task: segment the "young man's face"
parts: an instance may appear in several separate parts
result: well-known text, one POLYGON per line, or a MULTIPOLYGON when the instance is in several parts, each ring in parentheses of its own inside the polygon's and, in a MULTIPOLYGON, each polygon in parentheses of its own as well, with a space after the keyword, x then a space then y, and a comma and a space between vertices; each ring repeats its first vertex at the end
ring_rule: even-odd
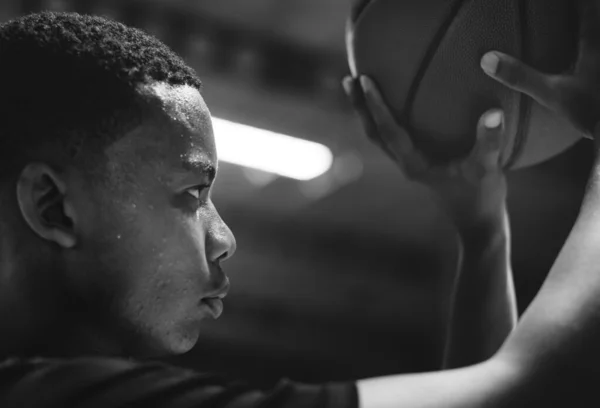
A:
POLYGON ((161 354, 186 352, 197 342, 201 320, 219 316, 222 301, 211 299, 225 294, 229 284, 220 264, 235 251, 235 239, 211 202, 210 194, 217 166, 217 158, 210 114, 199 92, 192 87, 157 84, 147 88, 159 108, 137 129, 107 148, 109 183, 105 186, 87 186, 83 179, 77 206, 86 217, 77 221, 81 237, 79 249, 72 258, 69 276, 75 291, 98 317, 111 325, 118 322, 119 332, 131 348, 146 348, 143 353, 161 354))

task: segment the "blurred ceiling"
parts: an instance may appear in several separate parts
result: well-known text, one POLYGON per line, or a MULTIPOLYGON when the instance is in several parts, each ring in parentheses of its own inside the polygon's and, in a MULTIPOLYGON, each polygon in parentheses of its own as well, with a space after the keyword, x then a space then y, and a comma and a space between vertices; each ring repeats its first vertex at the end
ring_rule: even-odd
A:
MULTIPOLYGON (((155 33, 177 51, 198 71, 204 83, 204 95, 213 115, 317 141, 330 147, 336 156, 334 171, 305 184, 222 163, 214 202, 238 237, 238 254, 225 265, 234 283, 222 319, 212 323, 196 349, 176 362, 264 380, 284 375, 308 381, 355 378, 372 375, 437 368, 455 259, 452 228, 424 190, 407 182, 383 154, 366 139, 341 90, 340 81, 348 71, 344 53, 344 25, 352 0, 1 0, 0 13, 4 18, 42 9, 69 10, 106 15, 155 33)), ((513 261, 522 309, 535 293, 559 249, 576 214, 592 154, 581 144, 546 164, 510 173, 510 207, 513 224, 513 261)))
MULTIPOLYGON (((344 32, 345 22, 344 16, 348 13, 351 1, 347 0, 251 0, 206 1, 188 0, 173 0, 168 2, 173 6, 182 8, 188 12, 193 12, 213 20, 221 21, 237 27, 267 36, 275 36, 292 45, 306 47, 311 49, 340 55, 344 52, 341 46, 344 32)), ((165 4, 165 0, 152 0, 156 3, 165 4)))

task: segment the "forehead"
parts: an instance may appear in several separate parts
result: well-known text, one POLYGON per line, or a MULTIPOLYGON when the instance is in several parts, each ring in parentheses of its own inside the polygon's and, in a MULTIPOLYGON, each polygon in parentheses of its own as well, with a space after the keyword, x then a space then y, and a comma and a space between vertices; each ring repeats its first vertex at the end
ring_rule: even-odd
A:
POLYGON ((209 112, 205 102, 200 93, 196 88, 189 86, 175 86, 167 84, 163 82, 145 86, 142 90, 142 94, 151 100, 166 115, 173 121, 189 128, 193 128, 196 126, 205 126, 209 124, 210 120, 209 112))
POLYGON ((195 172, 214 173, 217 166, 217 157, 210 113, 199 91, 192 86, 174 86, 164 83, 156 83, 141 88, 140 92, 148 105, 148 112, 140 126, 108 149, 109 157, 117 155, 123 159, 133 154, 135 160, 159 169, 165 177, 176 179, 195 172))

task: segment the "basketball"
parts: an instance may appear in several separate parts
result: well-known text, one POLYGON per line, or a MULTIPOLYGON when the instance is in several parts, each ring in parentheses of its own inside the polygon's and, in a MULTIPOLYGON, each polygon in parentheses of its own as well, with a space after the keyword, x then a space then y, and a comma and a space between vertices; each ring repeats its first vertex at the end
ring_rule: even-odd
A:
POLYGON ((504 109, 508 145, 503 160, 504 168, 516 168, 534 165, 560 153, 580 139, 581 134, 565 120, 552 113, 528 97, 505 87, 486 75, 480 67, 480 59, 486 52, 494 50, 509 54, 543 72, 555 74, 566 72, 573 68, 577 58, 578 32, 577 10, 571 0, 362 0, 355 4, 348 23, 346 41, 350 69, 353 76, 368 75, 375 81, 396 118, 410 132, 414 144, 435 160, 448 161, 468 154, 475 142, 477 122, 483 113, 492 108, 504 109))

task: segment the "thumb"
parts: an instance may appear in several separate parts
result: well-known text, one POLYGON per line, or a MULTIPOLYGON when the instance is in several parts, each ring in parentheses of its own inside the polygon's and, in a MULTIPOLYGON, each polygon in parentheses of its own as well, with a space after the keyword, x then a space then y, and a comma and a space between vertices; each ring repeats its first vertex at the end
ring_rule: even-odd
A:
POLYGON ((347 75, 343 80, 342 83, 344 89, 354 110, 358 116, 361 123, 368 137, 376 141, 378 141, 376 136, 378 132, 377 130, 377 126, 372 116, 367 107, 364 94, 358 80, 347 75))
POLYGON ((547 75, 540 72, 512 57, 496 51, 492 51, 485 54, 481 60, 481 66, 485 73, 496 80, 514 90, 525 94, 531 97, 542 105, 550 109, 554 109, 556 104, 555 98, 555 92, 552 79, 552 76, 547 75))
POLYGON ((478 163, 485 168, 490 170, 500 168, 500 163, 503 144, 504 115, 502 111, 498 109, 493 109, 483 114, 479 121, 477 132, 477 140, 470 156, 473 161, 478 163))
POLYGON ((342 80, 342 85, 354 110, 358 117, 368 138, 377 145, 393 160, 397 159, 395 153, 391 151, 388 145, 382 140, 377 124, 368 108, 365 94, 358 79, 347 76, 342 80))

